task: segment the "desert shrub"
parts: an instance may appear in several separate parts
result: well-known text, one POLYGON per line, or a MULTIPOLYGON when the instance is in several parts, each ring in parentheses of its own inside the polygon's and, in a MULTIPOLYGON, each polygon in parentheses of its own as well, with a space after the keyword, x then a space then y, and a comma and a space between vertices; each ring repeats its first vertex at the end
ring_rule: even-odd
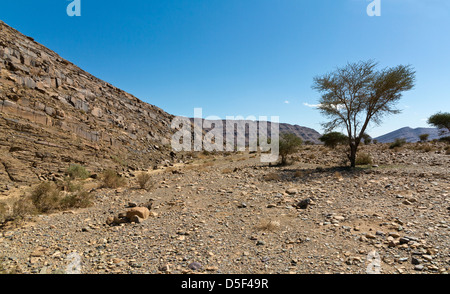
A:
POLYGON ((16 221, 20 221, 22 219, 26 216, 33 215, 37 213, 38 212, 30 196, 25 196, 15 202, 13 206, 13 211, 12 216, 11 218, 16 221))
POLYGON ((299 170, 295 172, 294 175, 295 178, 303 177, 305 174, 303 171, 299 171, 299 170))
POLYGON ((257 226, 256 227, 257 230, 263 231, 267 231, 271 232, 276 231, 280 228, 280 223, 277 221, 271 220, 263 221, 263 222, 257 226))
POLYGON ((406 144, 406 140, 402 138, 399 138, 395 140, 389 147, 391 149, 392 149, 396 148, 401 147, 406 144))
POLYGON ((8 216, 7 217, 8 212, 7 205, 5 203, 1 203, 0 201, 0 223, 1 223, 5 222, 8 216))
POLYGON ((268 174, 263 176, 263 179, 266 181, 277 181, 281 180, 281 178, 279 174, 274 173, 270 173, 268 174))
POLYGON ((112 156, 111 157, 112 161, 122 166, 127 166, 128 164, 126 160, 114 155, 112 156))
POLYGON ((78 191, 78 192, 71 194, 69 194, 65 196, 60 199, 60 208, 62 209, 79 208, 85 208, 91 206, 93 202, 93 195, 90 193, 86 191, 78 191))
POLYGON ((69 176, 62 181, 57 182, 57 184, 56 184, 59 190, 69 192, 74 192, 79 191, 82 189, 82 185, 79 183, 74 182, 69 176))
POLYGON ((298 151, 302 143, 303 142, 301 138, 300 138, 294 134, 290 133, 283 133, 280 135, 279 146, 279 154, 281 157, 281 164, 285 165, 286 163, 287 165, 287 156, 294 153, 298 151))
POLYGON ((428 145, 424 146, 420 149, 425 152, 430 152, 434 150, 432 146, 428 145))
POLYGON ((359 153, 356 158, 356 165, 368 165, 373 163, 372 159, 370 155, 371 154, 365 153, 359 153))
POLYGON ((84 179, 88 178, 90 175, 90 174, 86 169, 86 168, 78 164, 73 164, 69 166, 70 167, 66 170, 66 174, 72 179, 78 179, 76 178, 84 179))
POLYGON ((151 175, 148 173, 142 173, 137 176, 137 181, 140 188, 148 191, 154 186, 154 182, 151 181, 151 175))
POLYGON ((126 179, 121 176, 116 172, 113 170, 108 169, 104 171, 101 178, 102 178, 102 187, 107 188, 113 188, 113 189, 125 186, 126 184, 126 179))
POLYGON ((57 187, 53 182, 43 182, 34 189, 31 194, 31 200, 34 205, 39 212, 45 213, 57 210, 60 208, 61 191, 57 189, 57 187))
POLYGON ((423 134, 419 135, 419 138, 421 142, 425 142, 428 141, 429 135, 430 134, 423 134))
POLYGON ((222 170, 221 173, 224 174, 228 174, 233 173, 234 169, 230 168, 226 168, 222 170))

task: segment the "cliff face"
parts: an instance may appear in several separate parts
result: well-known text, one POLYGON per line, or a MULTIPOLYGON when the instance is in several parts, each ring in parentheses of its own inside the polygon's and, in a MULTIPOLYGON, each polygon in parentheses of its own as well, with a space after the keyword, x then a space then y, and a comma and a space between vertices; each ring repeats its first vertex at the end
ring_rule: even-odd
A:
POLYGON ((170 143, 172 116, 158 108, 143 102, 131 95, 89 74, 45 47, 0 21, 0 189, 11 182, 26 183, 60 176, 70 163, 79 163, 95 171, 111 166, 126 171, 144 168, 160 163, 168 158, 169 149, 163 146, 170 143))

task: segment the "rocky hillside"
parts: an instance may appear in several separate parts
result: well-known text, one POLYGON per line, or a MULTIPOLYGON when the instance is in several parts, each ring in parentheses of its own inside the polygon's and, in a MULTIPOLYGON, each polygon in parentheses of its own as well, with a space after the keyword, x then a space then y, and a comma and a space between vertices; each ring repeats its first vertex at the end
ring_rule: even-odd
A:
MULTIPOLYGON (((280 133, 292 133, 301 138, 305 142, 309 141, 315 144, 321 144, 318 138, 322 135, 315 130, 310 128, 301 126, 284 123, 279 123, 279 127, 280 133)), ((259 121, 239 120, 234 120, 235 128, 233 133, 236 139, 238 134, 245 133, 245 141, 248 146, 249 137, 257 138, 259 130, 259 121), (249 132, 249 126, 256 123, 256 131, 249 132)), ((211 120, 207 122, 213 126, 215 129, 215 125, 212 125, 214 123, 221 122, 223 126, 223 135, 225 140, 227 131, 226 126, 226 120, 218 121, 211 120)), ((269 137, 270 137, 271 127, 271 122, 267 122, 267 128, 269 137)), ((204 124, 205 133, 209 131, 213 128, 206 128, 204 124)), ((195 119, 191 118, 191 122, 193 123, 195 119)))
POLYGON ((420 141, 419 136, 423 134, 429 134, 429 140, 439 139, 440 137, 438 128, 419 128, 413 129, 409 127, 405 127, 389 133, 376 138, 375 139, 379 142, 384 143, 388 143, 393 142, 397 139, 404 139, 408 142, 416 142, 420 141))
POLYGON ((143 102, 131 95, 89 74, 45 47, 0 21, 0 190, 13 183, 27 183, 61 176, 70 163, 78 163, 86 166, 94 172, 109 166, 118 168, 125 172, 159 164, 170 158, 169 154, 170 150, 163 147, 169 143, 171 115, 156 107, 143 102))

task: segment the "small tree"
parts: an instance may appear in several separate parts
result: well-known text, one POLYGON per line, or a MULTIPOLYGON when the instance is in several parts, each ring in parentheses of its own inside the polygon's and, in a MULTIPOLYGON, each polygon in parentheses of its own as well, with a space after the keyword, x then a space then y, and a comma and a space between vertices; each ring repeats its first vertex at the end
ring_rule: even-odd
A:
POLYGON ((331 73, 320 76, 314 78, 313 88, 322 94, 318 107, 324 115, 330 118, 329 122, 323 124, 327 132, 341 127, 346 129, 348 136, 349 151, 347 155, 352 167, 356 167, 356 153, 364 133, 371 122, 380 124, 383 117, 388 114, 396 114, 401 111, 394 107, 402 96, 402 92, 413 89, 415 78, 415 73, 410 66, 400 65, 396 67, 376 70, 377 63, 371 61, 361 62, 350 64, 331 73))
POLYGON ((323 142, 326 147, 329 147, 333 149, 337 147, 336 146, 340 144, 346 144, 344 143, 348 142, 348 137, 343 134, 339 132, 332 132, 325 134, 318 139, 323 142))
POLYGON ((429 124, 436 127, 441 130, 440 131, 442 135, 443 134, 448 131, 449 133, 450 131, 450 113, 446 112, 446 113, 439 112, 439 113, 432 115, 428 120, 428 124, 429 124))
POLYGON ((362 138, 364 142, 365 145, 367 145, 371 144, 372 140, 371 136, 366 133, 365 132, 362 136, 362 138))
POLYGON ((419 137, 420 141, 423 142, 427 142, 429 137, 429 134, 421 134, 419 137))
POLYGON ((294 153, 298 151, 302 143, 302 139, 291 133, 283 133, 280 135, 279 148, 279 154, 281 157, 281 163, 282 165, 286 165, 287 161, 287 156, 294 153))

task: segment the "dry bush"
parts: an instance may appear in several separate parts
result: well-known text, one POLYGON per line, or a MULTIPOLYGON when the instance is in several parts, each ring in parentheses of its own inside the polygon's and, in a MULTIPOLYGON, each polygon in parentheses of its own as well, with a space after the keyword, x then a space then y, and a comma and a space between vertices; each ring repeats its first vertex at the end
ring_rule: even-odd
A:
POLYGON ((43 182, 36 187, 32 192, 30 198, 31 202, 29 202, 27 197, 17 202, 18 206, 14 210, 14 215, 21 216, 32 214, 33 210, 32 204, 37 213, 48 213, 56 211, 74 208, 84 208, 92 205, 93 197, 90 193, 81 189, 81 186, 71 193, 64 193, 61 191, 61 187, 51 182, 43 182))
POLYGON ((280 223, 277 221, 273 220, 269 220, 263 222, 257 226, 256 227, 257 230, 263 231, 267 231, 271 232, 276 231, 280 228, 280 223))
POLYGON ((263 179, 266 181, 280 181, 281 179, 280 175, 276 173, 270 173, 268 174, 263 176, 263 179))
POLYGON ((154 186, 156 184, 152 181, 151 180, 151 175, 148 173, 142 173, 137 176, 137 181, 140 188, 141 189, 143 189, 147 191, 151 190, 154 186))
POLYGON ((336 171, 333 175, 335 179, 339 179, 338 180, 343 178, 342 174, 340 172, 336 171))
POLYGON ((389 148, 392 149, 398 150, 402 147, 407 143, 405 139, 401 138, 402 139, 397 139, 391 144, 390 144, 389 148))
POLYGON ((305 172, 301 171, 297 171, 294 173, 294 177, 297 178, 305 176, 305 172))
POLYGON ((221 173, 224 174, 228 174, 233 173, 234 169, 230 168, 226 168, 222 170, 221 173))
POLYGON ((93 195, 90 193, 86 191, 78 191, 78 192, 71 194, 67 195, 60 200, 60 205, 61 209, 81 208, 85 208, 91 206, 93 203, 93 195))
POLYGON ((356 165, 368 165, 373 163, 373 161, 370 155, 371 154, 365 153, 359 153, 356 158, 356 165))
POLYGON ((38 212, 35 206, 32 201, 31 197, 26 196, 21 199, 17 200, 14 204, 13 208, 13 212, 11 218, 14 220, 18 221, 22 220, 25 216, 33 215, 37 213, 38 212))
POLYGON ((5 222, 8 217, 8 212, 7 205, 4 203, 0 203, 0 223, 1 223, 5 222))
POLYGON ((48 182, 43 182, 34 189, 31 194, 31 200, 34 205, 39 212, 45 213, 53 211, 60 209, 61 191, 57 189, 57 187, 54 183, 48 182))
POLYGON ((106 188, 110 188, 114 189, 125 186, 127 184, 126 179, 121 176, 116 172, 113 170, 108 169, 104 171, 101 178, 102 178, 102 187, 106 188))

